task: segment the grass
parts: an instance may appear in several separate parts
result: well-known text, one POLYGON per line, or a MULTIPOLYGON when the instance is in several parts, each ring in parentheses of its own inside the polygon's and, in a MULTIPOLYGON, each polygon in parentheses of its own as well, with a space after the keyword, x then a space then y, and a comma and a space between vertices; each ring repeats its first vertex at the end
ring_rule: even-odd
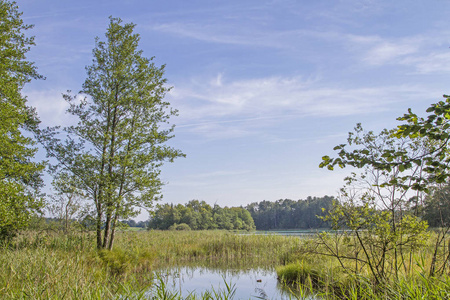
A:
MULTIPOLYGON (((303 294, 308 293, 313 294, 322 299, 450 299, 450 265, 447 265, 445 271, 433 276, 429 275, 436 234, 430 232, 431 236, 422 247, 414 249, 404 254, 407 259, 399 263, 398 276, 394 273, 393 257, 386 257, 386 268, 392 268, 390 275, 383 280, 375 280, 367 264, 360 262, 355 270, 355 259, 341 259, 345 257, 351 257, 354 248, 348 247, 348 244, 339 244, 334 250, 340 251, 341 263, 334 257, 316 254, 317 253, 324 253, 323 244, 319 243, 308 251, 303 252, 297 258, 290 256, 295 259, 276 268, 278 277, 281 281, 294 288, 300 289, 303 294), (344 264, 345 268, 340 264, 344 264)), ((442 258, 448 255, 449 247, 444 247, 439 251, 442 258)), ((439 265, 444 262, 441 258, 439 265)))
MULTIPOLYGON (((185 232, 181 231, 141 231, 137 232, 121 232, 117 234, 114 251, 97 251, 93 234, 83 233, 66 235, 52 232, 23 232, 10 244, 0 249, 0 267, 3 271, 0 275, 0 294, 3 299, 114 299, 120 296, 124 299, 152 298, 148 291, 156 295, 163 293, 167 299, 181 299, 179 295, 166 291, 163 285, 151 286, 154 281, 152 270, 178 265, 203 265, 235 268, 272 267, 282 263, 285 258, 295 252, 300 244, 300 240, 279 236, 244 236, 222 231, 185 232)), ((231 294, 212 290, 199 295, 191 295, 192 299, 218 299, 219 295, 224 299, 231 299, 231 294)))
POLYGON ((428 277, 426 270, 429 266, 432 249, 431 243, 415 253, 410 266, 414 271, 407 274, 401 274, 397 279, 377 285, 363 267, 358 274, 345 272, 334 258, 312 254, 307 251, 314 244, 314 240, 276 235, 241 235, 237 233, 221 231, 127 231, 117 233, 114 251, 96 251, 94 235, 90 233, 75 233, 67 235, 54 232, 30 232, 22 232, 11 244, 0 249, 0 294, 2 299, 202 299, 232 299, 234 294, 233 286, 229 283, 224 290, 211 289, 183 298, 178 293, 170 291, 161 280, 155 279, 153 271, 178 266, 203 266, 217 268, 244 269, 259 268, 276 269, 281 283, 287 289, 296 290, 294 298, 303 299, 314 296, 321 299, 450 299, 450 278, 447 272, 437 277, 428 277))

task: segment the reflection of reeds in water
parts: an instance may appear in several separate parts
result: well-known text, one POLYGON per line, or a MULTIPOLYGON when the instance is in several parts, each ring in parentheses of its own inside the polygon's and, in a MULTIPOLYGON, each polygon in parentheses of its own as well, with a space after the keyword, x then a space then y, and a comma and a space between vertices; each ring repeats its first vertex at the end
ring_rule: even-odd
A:
POLYGON ((268 296, 264 290, 265 289, 259 288, 255 288, 256 297, 259 299, 269 299, 268 296))

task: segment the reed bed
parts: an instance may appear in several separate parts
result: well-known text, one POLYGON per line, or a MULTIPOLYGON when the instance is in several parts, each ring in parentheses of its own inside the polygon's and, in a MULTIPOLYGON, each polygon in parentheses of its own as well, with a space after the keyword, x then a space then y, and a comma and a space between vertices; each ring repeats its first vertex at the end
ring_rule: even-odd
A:
MULTIPOLYGON (((357 268, 354 267, 355 259, 346 260, 342 258, 351 257, 355 249, 339 243, 335 248, 340 250, 341 263, 336 257, 317 254, 325 252, 322 243, 317 243, 321 246, 303 247, 303 252, 292 261, 276 268, 279 279, 293 289, 299 290, 302 295, 314 295, 318 299, 450 299, 450 266, 447 264, 445 271, 430 276, 430 268, 432 261, 434 246, 437 236, 434 232, 430 232, 430 237, 423 246, 405 253, 406 259, 400 263, 397 276, 392 265, 391 276, 381 280, 375 280, 367 265, 359 262, 357 268), (346 268, 342 267, 341 262, 346 268)), ((443 242, 444 247, 439 250, 441 257, 445 258, 450 250, 443 242)), ((387 269, 394 261, 393 257, 386 257, 387 269)), ((444 258, 439 263, 444 264, 444 258)))
MULTIPOLYGON (((235 233, 220 231, 182 232, 155 231, 125 232, 118 233, 114 251, 96 251, 94 237, 91 233, 64 234, 55 232, 42 232, 23 232, 11 243, 0 248, 0 267, 3 271, 0 275, 0 294, 2 299, 158 299, 153 297, 162 294, 167 299, 181 299, 179 295, 166 290, 163 284, 154 284, 154 270, 176 265, 201 265, 236 268, 271 267, 282 263, 285 258, 296 251, 301 243, 299 239, 276 236, 240 235, 235 233)), ((219 295, 224 299, 231 299, 231 293, 211 290, 198 295, 191 295, 189 299, 219 299, 219 295)))
POLYGON ((139 253, 142 249, 155 255, 154 266, 159 267, 164 267, 169 265, 192 264, 198 263, 202 265, 206 263, 211 266, 220 266, 232 268, 247 267, 272 267, 284 263, 288 257, 292 256, 298 251, 302 244, 301 239, 282 236, 268 235, 242 235, 237 233, 222 231, 192 231, 188 232, 166 231, 151 231, 147 233, 139 232, 128 232, 122 233, 116 244, 116 248, 124 249, 127 248, 134 252, 139 253))
POLYGON ((218 268, 248 269, 253 268, 276 268, 281 282, 285 284, 286 289, 295 290, 291 299, 450 299, 450 275, 446 273, 439 276, 429 277, 426 271, 431 263, 432 241, 421 249, 417 250, 409 262, 409 273, 403 273, 396 279, 376 285, 370 275, 363 269, 357 274, 345 273, 334 258, 315 254, 311 249, 315 242, 313 238, 306 239, 273 235, 245 235, 238 233, 222 231, 154 231, 122 232, 118 233, 113 251, 96 251, 94 235, 87 233, 62 234, 57 232, 35 231, 22 232, 12 243, 0 248, 0 298, 5 299, 192 299, 233 299, 233 288, 227 285, 228 289, 203 291, 183 298, 177 293, 168 290, 163 281, 154 278, 155 270, 161 270, 175 266, 202 266, 218 268))

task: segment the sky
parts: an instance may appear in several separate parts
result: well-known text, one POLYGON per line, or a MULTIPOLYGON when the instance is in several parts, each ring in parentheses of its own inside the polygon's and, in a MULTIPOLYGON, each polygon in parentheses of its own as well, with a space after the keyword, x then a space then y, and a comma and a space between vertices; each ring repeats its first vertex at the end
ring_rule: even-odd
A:
POLYGON ((35 26, 27 34, 35 36, 36 46, 27 54, 47 80, 32 81, 23 91, 31 105, 36 107, 43 126, 66 125, 70 120, 65 113, 67 106, 60 94, 68 90, 79 91, 86 77, 85 66, 90 65, 96 36, 103 40, 111 16, 136 24, 135 32, 141 34, 140 49, 158 65, 166 65, 165 76, 173 90, 165 97, 180 114, 171 121, 176 125, 175 134, 169 145, 182 150, 187 156, 163 167, 161 177, 166 184, 163 189, 163 203, 184 203, 196 199, 223 206, 239 206, 264 200, 301 199, 311 196, 336 195, 348 170, 329 171, 318 167, 323 155, 333 156, 333 147, 346 141, 348 133, 359 122, 368 130, 378 131, 398 125, 396 118, 406 113, 408 108, 422 116, 430 104, 441 100, 443 94, 450 93, 450 29, 448 25, 449 1, 321 0, 313 1, 215 0, 168 0, 164 1, 134 0, 77 0, 17 0, 24 22, 35 26))

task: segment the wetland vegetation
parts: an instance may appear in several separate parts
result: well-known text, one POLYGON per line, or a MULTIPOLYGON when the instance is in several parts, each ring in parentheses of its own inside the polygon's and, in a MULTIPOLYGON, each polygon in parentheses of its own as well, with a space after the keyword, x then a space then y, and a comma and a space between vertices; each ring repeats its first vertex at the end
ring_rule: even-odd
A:
MULTIPOLYGON (((156 277, 164 271, 187 267, 193 270, 197 268, 229 270, 276 270, 279 281, 279 288, 283 288, 291 299, 444 299, 450 297, 450 280, 447 270, 429 277, 429 270, 433 260, 434 242, 439 234, 435 232, 431 233, 424 245, 413 253, 406 269, 398 277, 377 283, 366 264, 356 274, 347 270, 354 268, 352 259, 345 263, 348 269, 342 268, 337 258, 320 254, 326 247, 317 237, 303 238, 292 236, 248 234, 243 235, 238 232, 215 231, 126 231, 117 233, 117 242, 114 250, 97 250, 95 246, 95 234, 87 232, 67 234, 46 230, 23 232, 1 249, 0 266, 4 271, 0 274, 1 295, 6 299, 242 299, 234 297, 233 279, 219 286, 209 286, 202 290, 196 290, 188 296, 182 295, 165 281, 156 277)), ((341 245, 343 257, 353 251, 342 239, 341 245)), ((438 250, 447 252, 448 248, 438 250)))

